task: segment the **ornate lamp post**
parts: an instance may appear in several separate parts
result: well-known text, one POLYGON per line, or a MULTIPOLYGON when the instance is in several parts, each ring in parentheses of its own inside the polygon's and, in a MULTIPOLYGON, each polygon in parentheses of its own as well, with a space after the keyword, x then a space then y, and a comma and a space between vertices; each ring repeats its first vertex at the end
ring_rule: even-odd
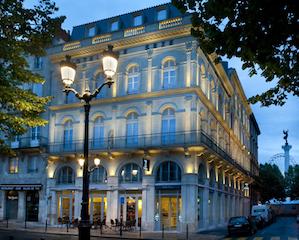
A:
MULTIPOLYGON (((81 214, 81 220, 78 227, 79 231, 79 240, 90 240, 90 226, 88 209, 89 199, 89 173, 90 171, 88 165, 88 154, 89 148, 88 144, 89 136, 89 123, 90 101, 97 96, 97 95, 106 84, 110 88, 113 83, 112 78, 116 72, 118 61, 118 53, 113 52, 113 46, 109 45, 107 50, 103 52, 102 65, 103 63, 103 69, 106 76, 106 82, 104 83, 96 89, 91 94, 88 88, 83 94, 79 94, 75 89, 71 87, 74 81, 76 72, 76 64, 71 62, 70 56, 66 56, 66 60, 65 60, 60 63, 61 71, 61 76, 64 86, 64 91, 67 95, 69 92, 73 92, 77 98, 84 101, 85 118, 84 139, 84 163, 83 160, 79 163, 83 165, 83 186, 81 214)), ((95 160, 95 165, 99 164, 99 159, 95 160)))

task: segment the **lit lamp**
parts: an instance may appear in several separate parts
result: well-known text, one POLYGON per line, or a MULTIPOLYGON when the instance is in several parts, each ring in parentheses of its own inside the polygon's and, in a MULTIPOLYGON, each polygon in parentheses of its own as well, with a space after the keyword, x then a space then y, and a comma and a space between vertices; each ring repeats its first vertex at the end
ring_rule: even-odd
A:
MULTIPOLYGON (((115 74, 117 69, 118 61, 118 53, 113 52, 113 46, 109 45, 107 50, 103 52, 102 62, 103 70, 106 76, 106 81, 97 88, 91 94, 88 88, 82 94, 78 93, 75 89, 71 87, 75 79, 76 71, 76 64, 71 61, 71 56, 66 56, 65 60, 61 61, 60 65, 61 71, 61 78, 64 85, 64 91, 67 95, 70 92, 74 93, 75 96, 84 103, 84 112, 85 116, 84 127, 84 156, 78 160, 80 165, 83 170, 83 175, 81 213, 81 219, 78 226, 79 232, 79 240, 90 240, 90 232, 91 226, 89 216, 89 211, 88 207, 89 199, 89 173, 95 169, 89 169, 88 165, 89 139, 88 135, 89 131, 89 125, 90 101, 98 95, 103 87, 107 85, 109 88, 113 83, 112 78, 115 74)), ((97 168, 100 163, 100 159, 95 157, 94 162, 97 168)))
POLYGON ((82 157, 81 156, 78 160, 79 165, 81 168, 82 169, 84 165, 85 159, 82 157))
POLYGON ((73 83, 75 78, 76 70, 76 64, 72 62, 71 61, 71 56, 67 55, 66 58, 66 60, 61 61, 60 66, 61 71, 61 75, 62 81, 65 87, 70 87, 73 83))
POLYGON ((94 163, 96 167, 100 167, 99 166, 101 162, 101 160, 97 157, 95 158, 94 159, 94 163))
POLYGON ((108 81, 111 81, 113 76, 115 75, 118 63, 118 53, 114 52, 113 51, 113 47, 112 45, 108 45, 108 50, 105 50, 103 53, 102 64, 103 62, 103 69, 108 81))

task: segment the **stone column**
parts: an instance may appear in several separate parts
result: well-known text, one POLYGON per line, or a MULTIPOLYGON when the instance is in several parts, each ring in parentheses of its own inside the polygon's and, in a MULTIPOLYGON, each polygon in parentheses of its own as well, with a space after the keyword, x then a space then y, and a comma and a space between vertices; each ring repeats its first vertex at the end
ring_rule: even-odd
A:
POLYGON ((155 207, 155 179, 153 175, 143 175, 142 186, 142 228, 147 231, 154 231, 155 223, 154 225, 155 207))
POLYGON ((208 187, 209 183, 209 179, 206 179, 205 182, 205 188, 203 190, 203 195, 202 199, 203 203, 202 216, 203 223, 202 225, 204 229, 208 228, 209 226, 209 194, 209 189, 208 187))
POLYGON ((118 178, 115 176, 111 176, 106 180, 108 180, 108 184, 111 188, 111 190, 107 191, 107 223, 110 224, 110 219, 114 219, 119 218, 119 199, 118 182, 118 178))
POLYGON ((51 197, 50 206, 50 211, 49 216, 50 220, 50 224, 53 225, 57 223, 58 214, 57 213, 58 209, 57 194, 55 191, 51 191, 53 192, 50 192, 51 197))
POLYGON ((153 51, 152 49, 148 49, 147 52, 148 65, 147 74, 147 92, 151 92, 152 90, 152 55, 153 51))
POLYGON ((24 191, 18 191, 18 212, 17 217, 18 221, 25 221, 26 212, 26 208, 25 193, 24 191))
POLYGON ((186 45, 186 61, 187 59, 186 64, 186 80, 185 85, 186 87, 190 87, 191 85, 191 60, 192 46, 192 42, 187 42, 186 45))
POLYGON ((198 192, 198 188, 197 184, 198 182, 198 178, 197 174, 192 173, 194 174, 184 174, 182 177, 182 187, 181 191, 182 201, 182 205, 181 220, 182 218, 181 227, 181 231, 184 232, 186 231, 186 226, 188 223, 188 228, 190 232, 195 232, 197 231, 198 223, 198 208, 197 204, 198 192))

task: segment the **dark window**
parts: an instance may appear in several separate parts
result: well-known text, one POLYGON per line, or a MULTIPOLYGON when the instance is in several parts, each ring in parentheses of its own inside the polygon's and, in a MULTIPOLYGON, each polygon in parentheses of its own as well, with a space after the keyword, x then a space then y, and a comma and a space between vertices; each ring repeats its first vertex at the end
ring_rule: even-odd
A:
POLYGON ((97 168, 92 172, 92 173, 90 177, 90 182, 93 183, 107 183, 107 173, 106 169, 102 166, 101 166, 97 168))
POLYGON ((59 184, 71 184, 75 183, 75 174, 72 168, 70 167, 63 167, 59 170, 57 182, 59 184))
POLYGON ((168 161, 161 163, 157 171, 156 177, 156 181, 159 182, 180 182, 181 180, 181 170, 180 168, 175 162, 171 161, 168 161))

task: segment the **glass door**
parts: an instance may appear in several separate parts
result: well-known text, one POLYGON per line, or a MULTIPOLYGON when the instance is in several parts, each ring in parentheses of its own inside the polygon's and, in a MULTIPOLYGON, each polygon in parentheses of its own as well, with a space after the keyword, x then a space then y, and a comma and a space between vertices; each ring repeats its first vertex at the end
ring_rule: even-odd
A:
POLYGON ((177 228, 178 214, 178 200, 176 196, 172 197, 161 197, 161 224, 163 224, 165 230, 174 230, 177 228))
POLYGON ((91 194, 90 203, 90 221, 94 223, 99 223, 106 219, 107 201, 107 199, 105 195, 91 194))
POLYGON ((157 216, 156 220, 158 225, 156 225, 156 229, 158 230, 164 228, 164 230, 168 230, 169 231, 174 230, 178 230, 179 228, 179 219, 181 208, 181 202, 180 191, 162 190, 158 190, 157 193, 156 212, 157 216))
POLYGON ((27 221, 38 221, 39 205, 39 192, 37 191, 27 191, 26 194, 26 217, 27 221))
POLYGON ((121 196, 120 199, 120 216, 123 221, 127 222, 134 226, 140 226, 142 217, 142 198, 140 194, 131 194, 129 195, 121 196))

